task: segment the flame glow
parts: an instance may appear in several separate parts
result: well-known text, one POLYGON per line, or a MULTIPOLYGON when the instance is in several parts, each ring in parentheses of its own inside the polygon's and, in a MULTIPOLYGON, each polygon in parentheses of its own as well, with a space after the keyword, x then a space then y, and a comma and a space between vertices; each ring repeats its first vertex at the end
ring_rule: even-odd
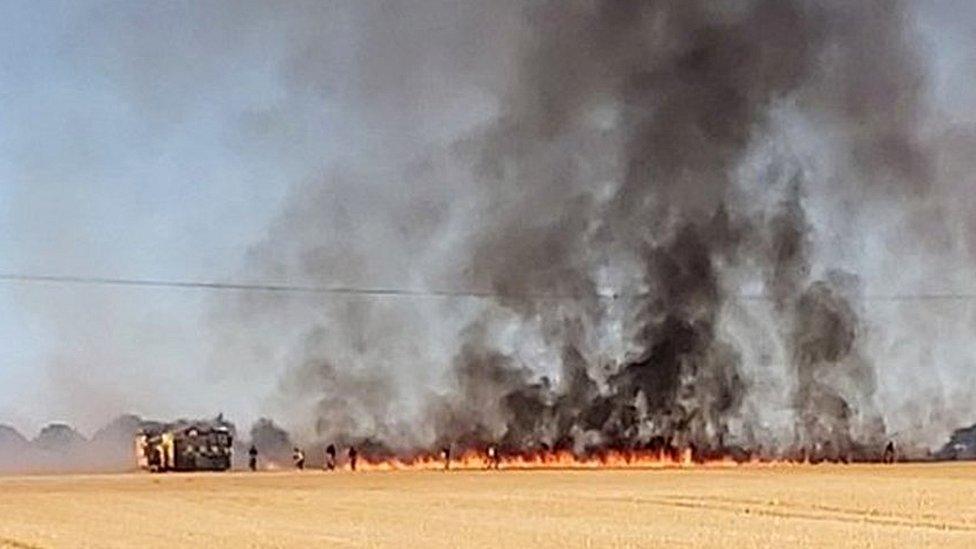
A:
MULTIPOLYGON (((633 469, 719 467, 735 467, 743 465, 767 465, 787 463, 780 461, 761 461, 757 459, 738 461, 728 457, 698 461, 694 460, 690 449, 676 455, 660 452, 611 450, 592 455, 579 456, 567 451, 530 453, 502 456, 495 463, 485 454, 472 451, 451 458, 449 462, 438 456, 424 455, 412 459, 395 457, 383 459, 361 457, 357 464, 357 471, 456 470, 487 470, 492 469, 517 470, 568 469, 633 469)), ((349 470, 348 464, 342 469, 349 470)))

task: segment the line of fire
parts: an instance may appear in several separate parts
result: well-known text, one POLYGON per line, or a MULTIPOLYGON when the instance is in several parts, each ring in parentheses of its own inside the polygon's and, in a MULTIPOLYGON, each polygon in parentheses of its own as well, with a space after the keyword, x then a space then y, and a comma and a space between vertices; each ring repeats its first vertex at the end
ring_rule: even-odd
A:
MULTIPOLYGON (((436 451, 397 453, 368 440, 344 445, 329 444, 310 452, 309 469, 314 464, 325 470, 372 471, 443 470, 502 470, 631 468, 642 469, 692 467, 724 467, 782 465, 815 465, 820 463, 895 462, 897 458, 894 443, 890 442, 873 455, 862 452, 857 457, 829 452, 829 448, 800 449, 794 454, 773 458, 739 448, 702 452, 690 445, 681 448, 662 438, 639 448, 602 448, 582 453, 541 443, 530 448, 517 448, 487 441, 443 447, 436 451)), ((135 456, 139 468, 151 472, 227 471, 233 468, 235 452, 249 455, 250 470, 280 470, 289 467, 281 448, 261 448, 255 443, 242 445, 237 441, 233 424, 219 416, 211 420, 179 420, 171 423, 145 422, 135 435, 135 456)), ((290 467, 306 469, 307 454, 304 448, 292 447, 290 467)))

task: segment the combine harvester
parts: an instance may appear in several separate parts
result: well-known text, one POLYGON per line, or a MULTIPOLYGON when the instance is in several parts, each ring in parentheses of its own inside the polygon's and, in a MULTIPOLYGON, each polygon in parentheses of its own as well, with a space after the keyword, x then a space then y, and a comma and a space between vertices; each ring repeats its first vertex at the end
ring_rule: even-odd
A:
POLYGON ((234 427, 221 418, 207 421, 190 421, 182 420, 172 423, 146 425, 139 430, 136 436, 135 445, 137 462, 140 468, 152 472, 185 471, 225 471, 231 468, 233 449, 234 427))

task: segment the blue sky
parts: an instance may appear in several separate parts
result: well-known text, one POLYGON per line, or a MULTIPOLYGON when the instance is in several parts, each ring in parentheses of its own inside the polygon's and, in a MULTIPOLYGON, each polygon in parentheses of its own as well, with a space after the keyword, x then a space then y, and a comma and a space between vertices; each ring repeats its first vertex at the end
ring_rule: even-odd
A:
MULTIPOLYGON (((244 134, 245 114, 272 108, 282 95, 271 34, 213 29, 193 24, 189 13, 151 13, 131 2, 98 5, 84 2, 6 2, 0 26, 0 210, 0 267, 3 271, 204 280, 227 279, 239 268, 245 247, 259 238, 294 176, 288 149, 258 155, 244 134), (215 48, 213 34, 234 38, 236 42, 215 48), (173 44, 163 50, 155 33, 166 34, 173 44), (152 21, 154 30, 138 29, 140 22, 152 21)), ((32 429, 45 419, 73 419, 47 402, 50 371, 39 365, 49 359, 52 338, 74 338, 73 321, 112 327, 100 306, 105 290, 55 288, 9 284, 0 286, 0 417, 32 429), (75 318, 67 321, 49 313, 62 307, 75 318)), ((158 313, 170 323, 193 325, 205 307, 204 296, 190 292, 127 292, 122 297, 141 319, 158 313)), ((200 344, 188 330, 184 345, 164 345, 168 365, 200 363, 200 344)))
MULTIPOLYGON (((376 87, 392 101, 375 101, 362 113, 349 104, 365 90, 354 80, 356 45, 348 19, 356 11, 325 2, 187 2, 5 1, 0 31, 0 271, 73 275, 210 281, 254 279, 244 268, 248 247, 264 239, 289 190, 319 176, 337 160, 378 149, 389 137, 418 129, 435 137, 444 124, 434 115, 428 124, 394 123, 397 88, 376 87)), ((220 383, 245 383, 208 365, 217 351, 207 327, 219 296, 193 291, 111 289, 9 283, 0 286, 0 423, 11 423, 30 434, 49 421, 68 421, 88 432, 125 410, 161 417, 225 412, 250 420, 263 393, 269 392, 275 380, 259 380, 229 389, 220 383)), ((445 117, 465 117, 464 111, 446 109, 445 117)), ((422 17, 412 24, 432 24, 422 17)), ((381 161, 369 160, 382 172, 381 161)))

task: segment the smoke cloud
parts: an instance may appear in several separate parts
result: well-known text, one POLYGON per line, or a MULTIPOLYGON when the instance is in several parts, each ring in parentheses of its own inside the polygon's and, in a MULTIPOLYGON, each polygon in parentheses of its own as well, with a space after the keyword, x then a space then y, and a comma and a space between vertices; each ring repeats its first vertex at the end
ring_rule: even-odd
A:
MULTIPOLYGON (((467 290, 488 298, 373 301, 355 298, 300 305, 249 296, 221 315, 261 324, 272 318, 301 319, 312 328, 282 338, 294 341, 277 362, 283 412, 312 440, 371 440, 400 451, 446 444, 563 448, 582 453, 603 448, 692 447, 704 454, 743 447, 780 455, 807 452, 836 459, 871 456, 892 435, 911 445, 929 442, 904 429, 905 402, 889 403, 879 396, 879 377, 884 375, 871 334, 902 327, 870 323, 865 279, 879 295, 898 287, 877 282, 878 267, 851 257, 891 224, 899 237, 892 254, 924 249, 934 235, 953 230, 951 188, 936 172, 940 148, 926 131, 928 74, 910 8, 899 2, 791 2, 752 0, 716 5, 710 2, 569 2, 428 5, 404 20, 374 11, 373 3, 351 11, 363 24, 351 103, 397 135, 376 137, 376 146, 296 188, 286 211, 248 258, 251 272, 324 284, 467 290), (428 128, 461 104, 471 112, 431 138, 428 128)), ((314 57, 295 60, 290 76, 301 90, 324 84, 343 62, 314 57)), ((932 258, 953 257, 961 241, 948 237, 932 258)), ((897 388, 912 402, 910 386, 897 388)))
MULTIPOLYGON (((125 159, 89 144, 108 140, 87 130, 108 117, 88 115, 69 128, 25 133, 31 143, 50 143, 51 155, 28 154, 28 184, 11 202, 13 224, 43 241, 10 256, 36 271, 410 290, 431 295, 144 294, 140 289, 25 293, 16 299, 48 328, 38 374, 52 398, 35 398, 50 416, 92 428, 126 409, 147 417, 226 414, 242 424, 267 416, 251 433, 285 459, 287 445, 332 442, 406 454, 448 446, 526 450, 547 447, 585 453, 611 448, 693 449, 699 454, 739 452, 838 459, 873 457, 889 438, 919 454, 942 443, 954 429, 975 421, 976 361, 974 288, 976 115, 971 48, 940 36, 976 37, 976 11, 963 2, 800 0, 666 1, 363 0, 354 2, 244 2, 79 8, 60 47, 74 71, 66 83, 104 84, 106 111, 123 103, 141 122, 126 133, 113 122, 100 131, 125 139, 125 159), (117 183, 165 179, 158 197, 117 183), (77 185, 77 197, 60 188, 72 176, 100 182, 100 190, 77 185), (165 214, 164 200, 196 217, 185 227, 165 214), (146 245, 162 226, 177 245, 146 245), (87 219, 119 219, 106 229, 87 219)), ((0 429, 12 448, 26 442, 0 429)), ((19 404, 1 403, 0 413, 13 414, 19 404)))

